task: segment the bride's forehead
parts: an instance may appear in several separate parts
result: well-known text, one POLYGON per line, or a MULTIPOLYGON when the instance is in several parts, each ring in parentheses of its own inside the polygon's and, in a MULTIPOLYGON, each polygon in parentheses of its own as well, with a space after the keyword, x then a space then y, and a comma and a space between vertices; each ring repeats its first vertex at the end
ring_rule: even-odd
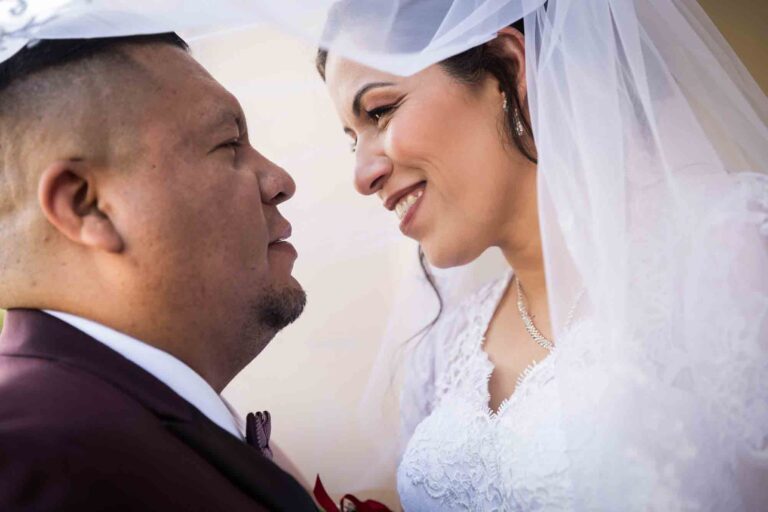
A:
POLYGON ((365 83, 373 81, 379 82, 383 81, 397 83, 402 81, 403 77, 384 72, 367 66, 346 58, 330 54, 327 60, 326 69, 326 80, 329 86, 333 88, 350 88, 354 90, 365 83))

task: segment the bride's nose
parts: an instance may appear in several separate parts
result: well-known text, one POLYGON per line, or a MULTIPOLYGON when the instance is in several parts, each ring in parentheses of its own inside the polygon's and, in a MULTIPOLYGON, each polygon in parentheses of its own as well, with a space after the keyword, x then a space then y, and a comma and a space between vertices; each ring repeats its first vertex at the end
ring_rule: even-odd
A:
POLYGON ((358 145, 356 152, 356 161, 354 175, 355 188, 360 194, 367 195, 373 194, 380 190, 392 172, 392 162, 386 155, 381 152, 368 150, 358 145))

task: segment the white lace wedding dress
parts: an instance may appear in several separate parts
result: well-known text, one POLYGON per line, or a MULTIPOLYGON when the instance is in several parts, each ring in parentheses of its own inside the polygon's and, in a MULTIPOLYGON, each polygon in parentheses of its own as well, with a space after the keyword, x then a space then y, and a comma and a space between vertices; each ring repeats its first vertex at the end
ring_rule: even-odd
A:
POLYGON ((432 510, 511 511, 572 510, 571 483, 568 479, 564 437, 560 429, 560 410, 556 385, 553 380, 553 369, 558 353, 557 348, 545 359, 528 369, 520 378, 515 392, 494 412, 489 409, 488 381, 494 368, 483 349, 484 334, 511 277, 510 273, 486 286, 459 308, 446 312, 433 332, 415 351, 410 361, 403 394, 403 430, 410 439, 398 470, 398 489, 404 509, 409 512, 432 510))

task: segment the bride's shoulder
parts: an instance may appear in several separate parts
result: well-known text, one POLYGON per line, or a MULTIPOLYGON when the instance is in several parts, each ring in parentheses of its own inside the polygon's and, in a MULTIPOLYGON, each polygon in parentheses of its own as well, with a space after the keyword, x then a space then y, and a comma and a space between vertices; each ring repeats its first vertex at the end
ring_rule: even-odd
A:
POLYGON ((427 374, 424 368, 429 368, 433 379, 456 359, 456 353, 461 351, 464 339, 474 334, 481 336, 511 278, 511 271, 508 271, 486 283, 460 300, 445 303, 442 312, 420 340, 415 341, 409 359, 408 370, 423 375, 427 374))
POLYGON ((467 295, 464 299, 446 302, 444 309, 431 327, 421 339, 414 340, 406 358, 404 382, 400 400, 402 433, 405 439, 409 438, 417 424, 430 413, 439 400, 442 388, 449 384, 446 381, 456 366, 466 366, 463 352, 469 349, 468 338, 482 336, 488 319, 493 312, 511 277, 511 272, 506 272, 501 276, 487 283, 467 295))
POLYGON ((455 299, 446 302, 443 311, 436 321, 433 327, 424 338, 425 344, 433 350, 438 350, 443 353, 458 340, 460 333, 473 327, 484 327, 495 310, 511 278, 511 271, 506 271, 501 275, 481 285, 473 291, 465 293, 463 298, 455 299))

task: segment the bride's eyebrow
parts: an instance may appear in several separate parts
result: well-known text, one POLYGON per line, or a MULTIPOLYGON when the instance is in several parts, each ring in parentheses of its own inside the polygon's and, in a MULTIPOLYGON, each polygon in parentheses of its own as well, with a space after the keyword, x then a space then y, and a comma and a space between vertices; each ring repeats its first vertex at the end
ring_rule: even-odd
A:
POLYGON ((394 86, 396 84, 389 82, 372 82, 374 83, 369 83, 360 88, 355 95, 352 104, 352 112, 354 113, 355 117, 359 117, 361 110, 361 102, 363 95, 371 89, 390 86, 394 86))

